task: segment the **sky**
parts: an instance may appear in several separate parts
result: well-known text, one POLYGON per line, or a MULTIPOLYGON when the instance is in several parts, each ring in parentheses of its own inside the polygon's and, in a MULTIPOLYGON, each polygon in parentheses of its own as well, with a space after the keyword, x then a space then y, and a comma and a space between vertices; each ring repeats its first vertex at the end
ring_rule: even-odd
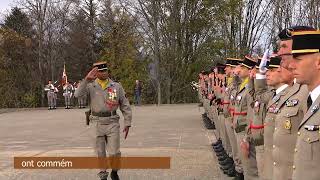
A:
POLYGON ((2 22, 6 14, 7 16, 8 12, 10 12, 11 7, 15 5, 17 3, 14 3, 18 0, 0 0, 0 22, 2 22))

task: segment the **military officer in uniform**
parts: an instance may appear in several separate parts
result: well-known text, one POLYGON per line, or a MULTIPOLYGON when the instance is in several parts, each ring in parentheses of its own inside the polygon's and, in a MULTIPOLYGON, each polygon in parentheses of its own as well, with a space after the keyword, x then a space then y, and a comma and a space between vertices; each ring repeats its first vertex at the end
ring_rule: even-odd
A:
POLYGON ((296 83, 294 84, 292 71, 290 68, 290 64, 293 63, 291 50, 292 46, 292 32, 297 32, 304 31, 310 29, 309 27, 304 27, 299 26, 282 30, 279 35, 280 39, 280 48, 278 54, 281 58, 281 73, 285 73, 289 74, 292 78, 292 82, 286 82, 289 86, 289 91, 279 102, 275 111, 276 112, 275 125, 273 136, 273 167, 273 179, 291 179, 293 171, 296 168, 293 164, 294 150, 295 144, 297 139, 298 127, 306 111, 306 100, 308 96, 308 90, 306 86, 296 83))
POLYGON ((71 100, 73 93, 72 93, 74 89, 72 85, 67 81, 65 85, 63 87, 63 95, 65 98, 65 107, 66 109, 70 109, 71 104, 71 100))
POLYGON ((263 142, 263 144, 256 146, 256 150, 257 164, 259 174, 259 178, 265 180, 271 180, 272 178, 273 165, 272 154, 273 144, 274 120, 276 115, 275 111, 277 108, 278 103, 288 91, 288 86, 285 82, 292 82, 291 76, 286 76, 286 74, 281 74, 280 68, 280 64, 281 60, 279 57, 271 57, 269 62, 267 66, 267 71, 265 74, 265 70, 261 70, 256 76, 255 94, 254 111, 254 119, 252 124, 250 124, 252 133, 255 140, 259 142, 263 142))
MULTIPOLYGON (((124 90, 120 84, 112 81, 108 76, 108 70, 106 62, 99 62, 94 64, 94 67, 80 84, 75 93, 75 97, 80 98, 78 97, 84 96, 88 93, 90 100, 91 115, 90 116, 90 124, 93 131, 94 131, 95 147, 98 157, 106 157, 106 148, 110 157, 121 157, 120 146, 120 126, 119 121, 120 117, 116 112, 119 107, 124 117, 124 125, 125 139, 131 126, 132 114, 131 108, 128 100, 125 96, 124 90)), ((106 180, 108 176, 108 172, 102 168, 98 175, 101 180, 106 180)), ((117 173, 117 169, 113 169, 111 173, 111 179, 114 180, 120 179, 117 173)))
POLYGON ((237 175, 236 174, 236 179, 244 179, 244 174, 242 173, 247 173, 248 171, 244 172, 243 166, 241 161, 244 157, 240 151, 240 145, 243 140, 245 136, 245 130, 248 123, 247 122, 247 108, 248 110, 247 101, 248 96, 249 98, 250 87, 248 83, 249 83, 249 75, 250 71, 256 64, 256 62, 251 58, 247 56, 245 56, 245 58, 243 62, 242 62, 236 67, 235 72, 240 78, 241 80, 241 84, 240 84, 233 102, 235 108, 233 113, 233 126, 235 135, 237 142, 238 153, 237 154, 235 158, 237 175))
POLYGON ((53 109, 56 109, 57 105, 57 101, 58 93, 59 91, 57 87, 54 87, 54 95, 53 102, 54 106, 53 109))
POLYGON ((47 92, 48 106, 48 110, 50 110, 54 108, 54 92, 55 88, 54 85, 53 85, 51 80, 49 80, 47 85, 46 85, 44 90, 47 92))
POLYGON ((294 61, 291 65, 294 76, 297 80, 297 83, 306 84, 308 88, 307 105, 307 111, 304 115, 301 122, 298 125, 297 140, 293 149, 294 153, 293 173, 292 180, 299 180, 303 179, 312 180, 318 180, 320 177, 319 165, 320 161, 320 113, 319 109, 320 105, 320 37, 320 31, 303 31, 301 32, 293 32, 293 37, 292 52, 294 61))

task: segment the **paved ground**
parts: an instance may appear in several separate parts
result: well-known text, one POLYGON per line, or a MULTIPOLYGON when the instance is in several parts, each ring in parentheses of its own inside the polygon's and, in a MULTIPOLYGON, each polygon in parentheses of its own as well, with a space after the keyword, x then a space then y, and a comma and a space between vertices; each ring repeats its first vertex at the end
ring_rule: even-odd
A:
MULTIPOLYGON (((171 156, 171 169, 167 170, 120 170, 120 178, 126 180, 154 180, 158 179, 175 180, 212 180, 225 179, 221 174, 216 162, 216 158, 211 149, 210 144, 213 137, 213 132, 204 129, 200 119, 202 111, 198 108, 196 104, 188 105, 166 105, 158 107, 154 106, 149 106, 133 107, 133 112, 134 122, 128 137, 125 141, 121 138, 121 149, 123 156, 171 156)), ((42 109, 4 113, 0 114, 0 180, 14 179, 35 180, 39 179, 44 180, 88 180, 97 179, 96 170, 17 170, 13 169, 13 156, 94 156, 94 152, 91 147, 91 142, 88 136, 88 129, 84 122, 84 110, 74 109, 69 110, 61 109, 50 111, 42 109)))

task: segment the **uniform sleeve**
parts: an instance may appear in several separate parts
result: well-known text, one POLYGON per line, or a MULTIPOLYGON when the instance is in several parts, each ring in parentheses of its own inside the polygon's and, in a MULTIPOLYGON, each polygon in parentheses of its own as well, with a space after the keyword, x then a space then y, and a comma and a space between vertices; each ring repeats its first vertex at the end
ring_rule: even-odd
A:
POLYGON ((75 91, 74 95, 76 98, 81 97, 82 97, 88 94, 89 90, 88 92, 88 84, 91 82, 87 80, 83 80, 83 82, 82 80, 79 86, 75 91))
POLYGON ((260 100, 260 102, 267 104, 272 97, 273 96, 273 92, 269 90, 266 83, 266 79, 256 79, 255 89, 256 91, 256 98, 260 100))
POLYGON ((124 117, 124 126, 131 126, 132 116, 132 112, 130 104, 128 100, 125 96, 125 93, 123 88, 120 84, 119 86, 119 99, 120 109, 124 117))

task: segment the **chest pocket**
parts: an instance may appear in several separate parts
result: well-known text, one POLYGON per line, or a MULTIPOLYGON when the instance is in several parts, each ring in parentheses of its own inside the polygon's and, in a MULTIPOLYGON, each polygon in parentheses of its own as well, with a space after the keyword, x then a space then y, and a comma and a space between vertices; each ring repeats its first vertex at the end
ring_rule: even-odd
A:
POLYGON ((320 160, 319 151, 320 153, 320 148, 319 135, 320 137, 319 131, 312 131, 302 130, 304 131, 302 136, 302 140, 300 140, 299 149, 300 153, 300 158, 304 159, 305 160, 315 160, 319 161, 320 160))
POLYGON ((280 127, 281 134, 290 134, 297 130, 298 126, 300 122, 297 116, 298 116, 298 114, 299 108, 297 107, 293 108, 289 108, 285 111, 281 113, 283 113, 283 116, 279 117, 281 118, 279 122, 275 122, 281 124, 278 124, 278 127, 280 127))

